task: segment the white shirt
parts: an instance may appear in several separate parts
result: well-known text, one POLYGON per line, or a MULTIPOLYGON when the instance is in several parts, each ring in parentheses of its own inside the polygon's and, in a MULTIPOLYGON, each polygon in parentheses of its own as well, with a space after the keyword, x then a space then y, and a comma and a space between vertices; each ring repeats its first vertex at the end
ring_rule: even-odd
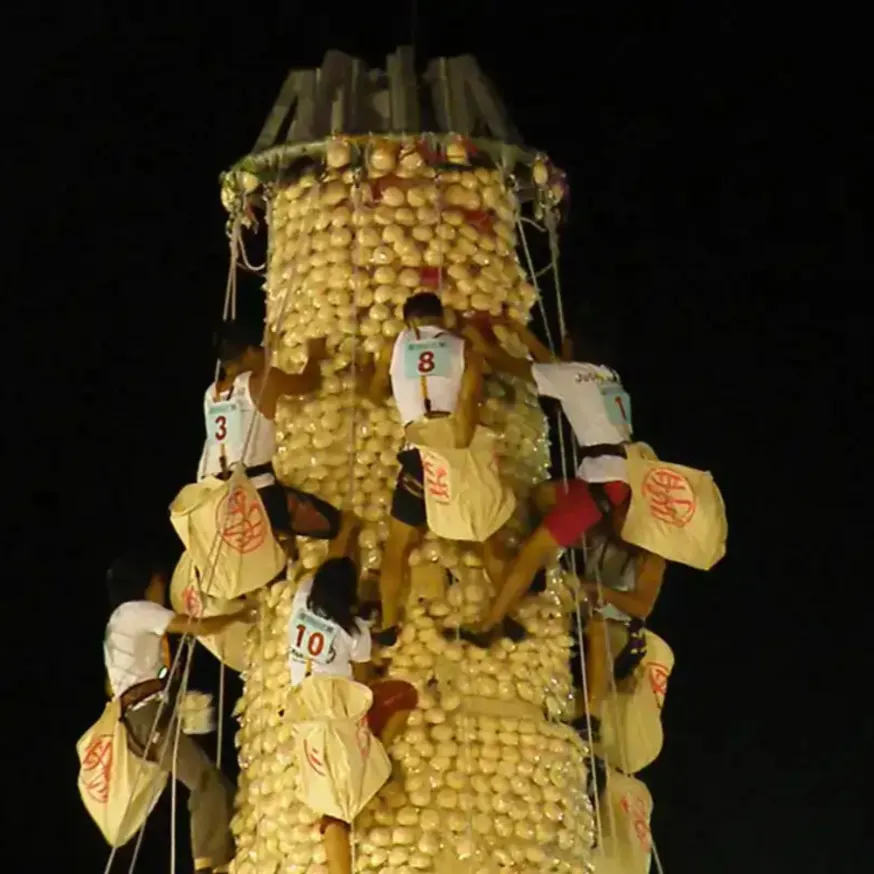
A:
MULTIPOLYGON (((250 387, 251 371, 236 377, 230 389, 226 391, 217 399, 215 382, 208 388, 204 397, 204 412, 206 427, 206 438, 198 469, 198 481, 222 473, 222 458, 224 454, 228 470, 242 461, 245 467, 253 467, 271 462, 276 449, 274 423, 260 412, 251 394, 250 387)), ((272 474, 263 474, 251 480, 256 488, 262 488, 276 482, 272 474)))
POLYGON ((169 623, 175 614, 161 605, 148 601, 129 601, 114 610, 109 619, 104 640, 104 661, 115 699, 134 685, 159 677, 164 667, 161 642, 169 623))
POLYGON ((307 608, 307 601, 312 585, 312 581, 301 584, 293 598, 289 623, 289 663, 292 687, 299 685, 305 678, 308 672, 314 674, 352 677, 352 662, 367 662, 371 659, 372 644, 369 626, 359 618, 355 620, 359 632, 351 635, 334 622, 314 613, 307 608))
MULTIPOLYGON (((558 399, 581 447, 603 444, 620 444, 631 441, 632 431, 630 399, 623 389, 618 375, 609 368, 587 363, 570 363, 532 364, 532 373, 540 394, 558 399)), ((584 458, 577 473, 578 477, 588 482, 627 481, 625 458, 613 456, 603 456, 598 458, 584 458)))
POLYGON ((421 419, 426 415, 425 395, 430 403, 430 411, 451 413, 455 411, 465 369, 464 354, 465 341, 460 337, 437 326, 422 326, 416 329, 404 329, 399 335, 394 344, 390 368, 392 391, 401 420, 404 426, 421 419))

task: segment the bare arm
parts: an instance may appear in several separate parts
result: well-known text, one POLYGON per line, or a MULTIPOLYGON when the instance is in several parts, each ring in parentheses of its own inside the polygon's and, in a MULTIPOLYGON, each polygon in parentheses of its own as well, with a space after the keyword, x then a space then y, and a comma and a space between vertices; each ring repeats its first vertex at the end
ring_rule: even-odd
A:
POLYGON ((518 336, 537 363, 555 363, 558 359, 527 327, 512 319, 502 320, 502 324, 518 336))
POLYGON ((308 342, 308 357, 305 367, 300 373, 294 374, 287 373, 279 368, 271 367, 264 378, 263 390, 258 380, 251 385, 252 396, 257 400, 259 409, 267 418, 274 419, 276 404, 280 397, 307 394, 315 391, 321 386, 321 362, 326 356, 326 338, 317 338, 308 342))
POLYGON ((199 619, 182 614, 175 614, 166 628, 166 632, 172 634, 184 634, 189 633, 199 637, 205 637, 219 633, 234 622, 246 621, 250 613, 249 608, 244 608, 236 613, 218 616, 204 617, 199 619))
POLYGON ((456 436, 459 448, 464 448, 469 446, 479 420, 479 407, 481 399, 483 384, 483 358, 473 347, 470 343, 465 342, 465 368, 459 393, 455 415, 456 425, 456 436))
MULTIPOLYGON (((664 559, 651 553, 644 553, 637 560, 637 574, 635 590, 631 592, 621 592, 601 586, 601 594, 605 603, 609 604, 637 619, 646 620, 652 612, 660 590, 666 567, 666 563, 664 559)), ((583 592, 589 596, 590 604, 597 596, 597 587, 595 583, 583 583, 583 592)))

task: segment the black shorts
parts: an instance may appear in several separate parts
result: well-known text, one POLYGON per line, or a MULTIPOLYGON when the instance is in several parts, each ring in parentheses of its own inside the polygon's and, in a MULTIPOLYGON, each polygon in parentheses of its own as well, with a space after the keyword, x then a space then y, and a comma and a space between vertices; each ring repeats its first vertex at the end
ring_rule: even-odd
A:
POLYGON ((423 527, 427 520, 424 492, 424 472, 420 453, 415 449, 408 449, 399 453, 397 457, 401 467, 397 480, 391 504, 391 516, 401 522, 415 528, 423 527))
POLYGON ((258 489, 258 493, 264 505, 270 524, 274 531, 291 535, 291 522, 284 487, 277 481, 270 485, 258 489))
POLYGON ((295 535, 309 537, 314 539, 333 540, 339 533, 342 521, 342 515, 340 510, 328 502, 310 493, 291 487, 282 487, 286 516, 288 520, 289 531, 295 535), (294 520, 290 518, 286 497, 287 493, 294 495, 300 503, 306 503, 313 507, 326 521, 328 525, 327 530, 308 530, 295 526, 294 520))

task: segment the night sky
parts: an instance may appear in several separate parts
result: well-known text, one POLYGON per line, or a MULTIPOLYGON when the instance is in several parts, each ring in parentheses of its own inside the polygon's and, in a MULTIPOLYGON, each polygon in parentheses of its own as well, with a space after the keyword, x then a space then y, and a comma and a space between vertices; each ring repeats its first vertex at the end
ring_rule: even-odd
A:
MULTIPOLYGON (((619 369, 634 400, 636 432, 665 458, 713 471, 730 514, 728 556, 708 575, 672 566, 650 625, 673 647, 677 661, 666 700, 664 751, 643 776, 655 799, 654 834, 667 874, 855 874, 869 865, 872 847, 866 774, 871 772, 871 673, 860 670, 868 656, 870 564, 853 555, 869 535, 860 505, 869 439, 858 433, 870 402, 870 332, 864 316, 873 273, 864 258, 854 166, 871 147, 871 129, 863 130, 849 29, 798 19, 799 12, 745 14, 726 2, 627 5, 578 3, 513 4, 420 1, 414 33, 419 59, 472 52, 498 89, 526 143, 542 149, 569 174, 572 207, 561 238, 563 299, 572 320, 594 309, 615 333, 619 369)), ((173 559, 179 552, 166 513, 171 499, 193 476, 202 441, 201 396, 211 377, 210 331, 221 311, 228 261, 217 175, 250 150, 289 67, 317 67, 326 49, 339 48, 376 66, 412 33, 408 4, 236 4, 237 12, 214 13, 211 5, 86 4, 32 7, 6 118, 12 120, 9 216, 22 269, 5 295, 6 351, 13 447, 6 464, 21 486, 6 530, 15 560, 6 576, 11 678, 24 725, 13 732, 11 792, 34 833, 30 871, 43 856, 67 870, 101 872, 109 851, 78 799, 74 743, 103 707, 102 634, 107 615, 102 575, 115 550, 129 542, 153 542, 173 559)), ((138 871, 166 871, 169 791, 149 825, 138 871)), ((204 689, 215 683, 217 662, 201 648, 194 675, 204 689)), ((261 292, 243 280, 241 309, 258 318, 261 292)), ((181 836, 180 871, 188 870, 188 840, 181 836)))

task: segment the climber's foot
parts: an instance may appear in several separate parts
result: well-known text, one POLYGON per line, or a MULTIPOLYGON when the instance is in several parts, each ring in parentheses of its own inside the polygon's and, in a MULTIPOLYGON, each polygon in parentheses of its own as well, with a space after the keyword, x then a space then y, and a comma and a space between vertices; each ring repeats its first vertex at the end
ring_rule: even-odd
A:
POLYGON ((372 634, 372 639, 381 646, 386 647, 391 647, 397 642, 399 634, 399 625, 394 625, 372 634))
POLYGON ((442 634, 443 638, 448 642, 452 643, 459 639, 483 649, 487 649, 496 638, 496 627, 485 631, 476 631, 469 628, 460 627, 458 628, 447 628, 443 629, 442 634))
POLYGON ((510 617, 505 617, 501 625, 502 636, 507 638, 516 643, 520 642, 527 637, 527 631, 521 623, 510 617))
POLYGON ((601 739, 601 722, 599 718, 590 714, 588 720, 584 715, 575 719, 570 723, 582 740, 594 743, 600 743, 601 739), (589 736, 589 729, 591 725, 591 739, 589 736))
POLYGON ((544 592, 546 589, 546 568, 541 568, 535 575, 529 588, 529 593, 534 594, 538 594, 544 592))
POLYGON ((359 603, 358 616, 365 621, 375 621, 380 613, 380 601, 364 601, 359 603))

